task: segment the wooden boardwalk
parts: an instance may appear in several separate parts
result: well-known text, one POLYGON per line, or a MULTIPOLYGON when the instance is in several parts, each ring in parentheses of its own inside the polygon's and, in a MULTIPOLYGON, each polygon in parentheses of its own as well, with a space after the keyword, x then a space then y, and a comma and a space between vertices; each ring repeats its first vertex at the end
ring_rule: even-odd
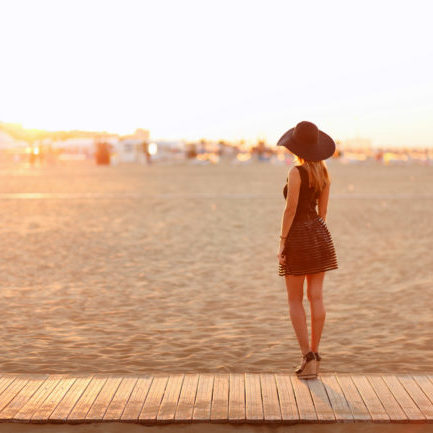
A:
POLYGON ((151 376, 147 375, 105 375, 43 374, 39 375, 0 373, 0 422, 51 423, 118 422, 129 422, 149 424, 203 422, 234 423, 334 423, 341 422, 408 423, 433 423, 433 374, 396 375, 383 373, 359 375, 325 373, 313 380, 300 380, 293 374, 274 373, 180 374, 151 376))

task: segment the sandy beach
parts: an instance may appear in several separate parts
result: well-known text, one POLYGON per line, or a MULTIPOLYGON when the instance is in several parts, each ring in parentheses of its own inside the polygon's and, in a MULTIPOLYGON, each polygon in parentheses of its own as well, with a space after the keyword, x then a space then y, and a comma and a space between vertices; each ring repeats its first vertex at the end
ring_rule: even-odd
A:
MULTIPOLYGON (((282 191, 289 166, 266 163, 203 165, 187 163, 98 167, 86 160, 54 167, 9 166, 0 169, 0 232, 1 318, 1 371, 23 373, 111 372, 122 373, 229 372, 292 372, 299 361, 300 350, 290 322, 284 278, 278 276, 277 248, 284 202, 282 191)), ((432 312, 433 167, 415 165, 343 164, 334 159, 327 164, 333 181, 327 223, 335 244, 340 269, 326 273, 324 293, 327 317, 320 347, 323 372, 423 372, 433 370, 431 354, 433 317, 432 312)), ((309 322, 308 302, 304 299, 309 322)))

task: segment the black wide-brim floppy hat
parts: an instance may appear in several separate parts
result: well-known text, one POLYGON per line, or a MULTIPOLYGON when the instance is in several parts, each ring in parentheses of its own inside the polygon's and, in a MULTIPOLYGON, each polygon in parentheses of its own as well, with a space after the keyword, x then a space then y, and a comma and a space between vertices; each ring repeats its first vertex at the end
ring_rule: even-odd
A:
POLYGON ((328 135, 319 129, 314 123, 306 121, 302 121, 293 128, 290 129, 283 134, 277 143, 277 146, 284 146, 293 153, 305 160, 314 161, 318 161, 326 159, 330 157, 334 154, 336 147, 334 140, 328 135))

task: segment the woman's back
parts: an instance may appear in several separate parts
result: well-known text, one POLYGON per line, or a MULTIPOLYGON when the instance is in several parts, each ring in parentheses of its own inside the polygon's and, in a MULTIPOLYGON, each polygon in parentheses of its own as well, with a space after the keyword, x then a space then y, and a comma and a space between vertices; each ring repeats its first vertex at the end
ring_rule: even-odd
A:
MULTIPOLYGON (((325 187, 319 192, 309 184, 309 174, 307 168, 302 165, 297 165, 296 168, 299 172, 301 180, 295 215, 286 238, 284 250, 285 260, 285 264, 279 264, 279 275, 301 275, 312 274, 338 268, 338 265, 332 238, 325 221, 330 182, 328 181, 325 187), (318 205, 318 213, 315 207, 318 205)), ((283 191, 284 196, 287 201, 287 183, 283 191)))
MULTIPOLYGON (((309 178, 307 169, 302 165, 298 165, 294 167, 296 167, 299 171, 301 179, 301 183, 300 188, 297 206, 295 217, 295 219, 309 219, 313 217, 317 217, 318 214, 316 210, 316 207, 321 194, 317 192, 314 188, 309 185, 309 178)), ((287 199, 287 184, 286 184, 283 191, 284 198, 287 199)))

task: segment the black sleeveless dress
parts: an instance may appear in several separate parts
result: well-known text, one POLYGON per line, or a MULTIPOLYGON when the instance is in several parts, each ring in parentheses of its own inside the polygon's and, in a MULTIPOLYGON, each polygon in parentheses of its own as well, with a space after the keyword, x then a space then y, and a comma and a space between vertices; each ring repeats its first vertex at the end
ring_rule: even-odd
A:
MULTIPOLYGON (((333 242, 331 235, 324 220, 319 216, 316 210, 317 201, 319 196, 309 184, 308 173, 306 169, 302 166, 296 166, 300 173, 301 179, 301 183, 296 213, 286 239, 283 252, 286 262, 284 265, 279 264, 279 276, 292 275, 302 275, 316 273, 329 270, 338 269, 337 259, 333 242)), ((287 183, 283 189, 284 198, 287 199, 287 183)))

